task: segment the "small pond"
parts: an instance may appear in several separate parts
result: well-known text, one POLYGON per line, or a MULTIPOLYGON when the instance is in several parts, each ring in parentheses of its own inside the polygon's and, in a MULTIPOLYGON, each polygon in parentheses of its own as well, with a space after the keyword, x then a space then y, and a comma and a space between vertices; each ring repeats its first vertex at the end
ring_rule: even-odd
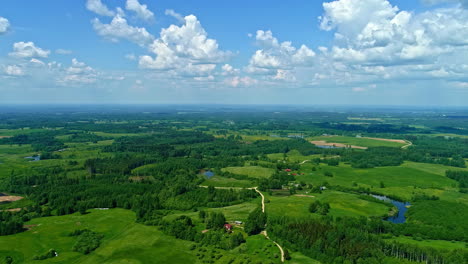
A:
POLYGON ((316 147, 326 149, 330 149, 341 148, 343 147, 338 147, 330 145, 315 145, 316 147))
POLYGON ((39 161, 40 159, 40 155, 36 155, 38 156, 33 156, 25 157, 25 159, 29 159, 31 161, 39 161))
POLYGON ((215 173, 209 170, 206 171, 202 174, 204 175, 209 179, 213 177, 214 175, 215 177, 215 173))
POLYGON ((380 200, 390 202, 395 206, 397 207, 398 211, 394 216, 388 217, 383 220, 389 221, 396 224, 405 223, 406 219, 405 214, 408 209, 408 206, 410 206, 410 202, 403 202, 394 200, 389 198, 385 196, 377 195, 372 195, 374 194, 370 195, 380 200))

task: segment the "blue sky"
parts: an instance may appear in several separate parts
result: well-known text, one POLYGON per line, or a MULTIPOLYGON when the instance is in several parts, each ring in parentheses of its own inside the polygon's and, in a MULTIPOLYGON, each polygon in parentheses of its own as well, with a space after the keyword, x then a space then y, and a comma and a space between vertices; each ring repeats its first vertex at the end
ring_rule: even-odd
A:
POLYGON ((435 105, 468 105, 468 0, 453 0, 389 1, 385 0, 287 1, 214 1, 94 0, 70 1, 48 0, 3 0, 0 6, 0 103, 153 103, 284 104, 435 105))

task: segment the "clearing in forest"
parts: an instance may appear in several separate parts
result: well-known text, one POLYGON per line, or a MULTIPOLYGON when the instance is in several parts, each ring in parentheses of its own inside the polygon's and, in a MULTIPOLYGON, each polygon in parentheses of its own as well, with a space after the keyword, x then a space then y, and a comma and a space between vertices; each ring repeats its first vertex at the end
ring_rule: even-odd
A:
POLYGON ((256 178, 267 178, 271 176, 275 171, 274 169, 266 168, 258 166, 247 166, 243 167, 228 167, 221 169, 224 171, 240 175, 245 175, 249 177, 256 178))
POLYGON ((0 203, 7 202, 12 202, 17 201, 23 199, 23 197, 19 196, 12 196, 8 195, 0 194, 0 203))

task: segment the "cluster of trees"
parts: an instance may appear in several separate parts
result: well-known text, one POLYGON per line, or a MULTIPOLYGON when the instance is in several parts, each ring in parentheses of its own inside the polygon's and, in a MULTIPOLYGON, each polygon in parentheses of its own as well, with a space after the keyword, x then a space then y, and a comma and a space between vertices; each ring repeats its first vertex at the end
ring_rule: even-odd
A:
POLYGON ((330 207, 329 203, 323 203, 317 200, 316 200, 309 205, 309 212, 314 213, 318 213, 322 215, 326 215, 329 213, 330 207))
POLYGON ((245 221, 244 230, 247 234, 252 235, 258 234, 263 230, 265 229, 265 226, 267 222, 267 217, 265 213, 263 213, 261 208, 259 207, 258 207, 250 213, 246 222, 245 221))
POLYGON ((200 218, 204 220, 206 225, 206 228, 209 229, 219 229, 223 228, 223 227, 226 222, 226 220, 224 214, 220 212, 211 212, 207 215, 209 216, 204 215, 204 211, 200 211, 200 215, 199 213, 200 218))
POLYGON ((33 260, 43 260, 55 257, 57 256, 57 253, 55 249, 50 249, 49 251, 41 255, 37 255, 33 257, 33 260))
POLYGON ((94 232, 88 229, 84 229, 80 230, 76 230, 68 235, 72 236, 76 236, 77 237, 77 241, 76 242, 73 246, 72 250, 78 252, 85 254, 85 255, 90 253, 98 248, 103 237, 104 237, 102 234, 94 232))
POLYGON ((152 222, 156 225, 165 233, 180 239, 197 242, 203 245, 207 245, 228 250, 235 248, 246 241, 241 232, 227 232, 224 227, 225 221, 225 216, 221 213, 200 211, 199 215, 203 222, 206 223, 207 232, 200 232, 196 230, 193 220, 189 217, 184 215, 180 216, 173 220, 169 221, 162 220, 160 219, 152 222))
POLYGON ((397 148, 387 147, 376 147, 370 148, 364 151, 347 151, 342 154, 342 161, 350 162, 353 168, 370 168, 384 166, 397 166, 402 164, 404 160, 403 150, 397 148))
POLYGON ((456 240, 468 242, 468 222, 465 220, 468 219, 468 205, 461 203, 452 202, 441 200, 422 200, 413 203, 413 204, 406 214, 411 221, 406 227, 402 227, 400 231, 405 231, 411 234, 418 234, 424 238, 451 240, 456 240), (418 231, 410 229, 421 229, 418 231))
POLYGON ((270 189, 282 189, 283 185, 287 185, 290 181, 294 181, 295 177, 291 174, 287 173, 283 171, 280 171, 265 179, 265 178, 259 180, 258 185, 259 190, 264 191, 266 191, 270 189))
POLYGON ((303 219, 283 217, 270 218, 268 222, 268 234, 277 241, 290 248, 301 251, 304 254, 325 263, 383 263, 384 259, 389 258, 405 259, 412 261, 419 261, 427 263, 448 264, 465 263, 468 259, 468 255, 460 251, 437 250, 432 248, 424 248, 383 240, 381 234, 386 231, 385 226, 381 220, 368 220, 365 218, 358 219, 352 218, 343 218, 333 219, 329 217, 319 218, 303 218, 303 219))
POLYGON ((384 133, 401 134, 415 132, 416 128, 406 125, 381 124, 353 124, 333 123, 326 122, 318 124, 322 128, 330 129, 338 131, 348 131, 364 133, 384 133))
POLYGON ((27 134, 22 134, 16 135, 12 137, 6 138, 0 138, 0 144, 19 144, 17 145, 31 144, 34 151, 50 152, 62 149, 66 146, 64 143, 56 139, 55 136, 59 135, 63 133, 55 130, 50 131, 40 132, 35 132, 27 134))
POLYGON ((87 142, 97 143, 99 141, 110 139, 109 137, 104 137, 85 131, 81 132, 74 132, 65 139, 66 142, 80 143, 87 142))
POLYGON ((422 136, 409 136, 405 137, 413 143, 411 149, 420 153, 427 154, 434 158, 451 158, 455 157, 468 158, 468 139, 466 138, 436 136, 438 137, 422 136))
POLYGON ((451 179, 456 180, 458 183, 459 181, 459 187, 462 189, 467 189, 468 187, 468 171, 455 171, 449 170, 447 171, 446 172, 446 176, 451 179))
POLYGON ((7 212, 3 211, 4 212, 0 212, 0 236, 14 234, 23 231, 23 218, 18 215, 11 212, 7 212))

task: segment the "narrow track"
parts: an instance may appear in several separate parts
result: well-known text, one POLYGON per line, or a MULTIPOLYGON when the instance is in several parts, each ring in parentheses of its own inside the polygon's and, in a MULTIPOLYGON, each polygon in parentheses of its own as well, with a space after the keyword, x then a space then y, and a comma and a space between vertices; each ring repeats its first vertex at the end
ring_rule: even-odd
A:
MULTIPOLYGON (((258 190, 258 187, 245 188, 237 187, 213 187, 216 189, 248 189, 255 190, 262 198, 262 213, 265 213, 265 198, 263 194, 258 190)), ((279 249, 281 253, 281 261, 284 262, 285 262, 284 251, 282 247, 276 241, 272 240, 268 237, 267 232, 268 231, 264 230, 260 233, 263 235, 269 240, 271 240, 279 249)), ((207 188, 209 187, 207 186, 201 186, 201 185, 198 187, 207 188)))

